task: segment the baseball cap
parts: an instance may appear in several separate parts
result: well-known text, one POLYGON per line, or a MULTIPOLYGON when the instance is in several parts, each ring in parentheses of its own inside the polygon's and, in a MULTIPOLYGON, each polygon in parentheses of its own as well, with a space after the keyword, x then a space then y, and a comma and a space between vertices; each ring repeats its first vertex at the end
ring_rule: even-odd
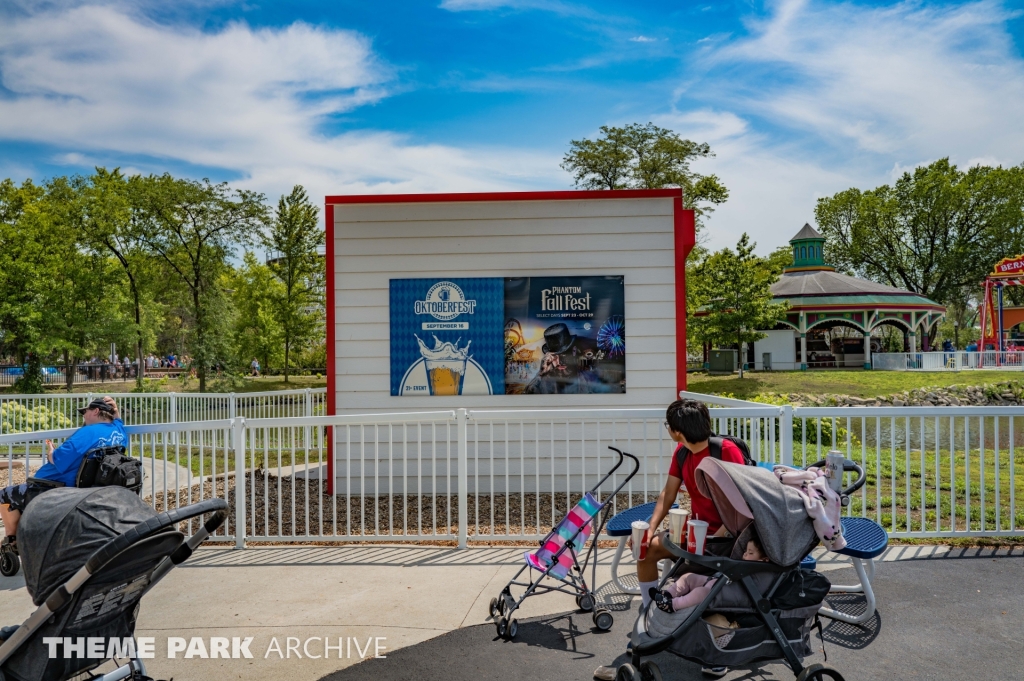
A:
POLYGON ((95 408, 99 409, 102 412, 109 415, 114 415, 115 411, 103 398, 97 398, 93 400, 85 407, 78 409, 79 414, 84 414, 87 410, 95 408))

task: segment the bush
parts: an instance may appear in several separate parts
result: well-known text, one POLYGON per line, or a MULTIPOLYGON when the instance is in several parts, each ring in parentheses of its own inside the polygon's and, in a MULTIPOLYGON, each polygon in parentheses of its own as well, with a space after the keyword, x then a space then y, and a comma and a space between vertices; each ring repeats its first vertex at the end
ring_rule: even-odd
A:
POLYGON ((44 405, 40 405, 31 409, 18 402, 7 401, 0 404, 0 434, 31 432, 35 431, 68 428, 75 426, 73 421, 63 414, 51 410, 44 405))

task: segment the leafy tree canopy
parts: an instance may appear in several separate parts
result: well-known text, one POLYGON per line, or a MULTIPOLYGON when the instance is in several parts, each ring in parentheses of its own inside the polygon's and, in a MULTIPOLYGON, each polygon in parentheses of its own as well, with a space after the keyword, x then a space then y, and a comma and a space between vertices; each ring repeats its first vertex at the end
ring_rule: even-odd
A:
POLYGON ((571 141, 569 150, 564 156, 561 167, 573 175, 575 186, 588 189, 651 189, 669 187, 683 187, 684 205, 696 211, 698 219, 711 213, 714 206, 726 202, 730 193, 715 174, 702 175, 691 170, 690 165, 693 160, 715 156, 708 145, 681 138, 677 133, 650 123, 643 125, 634 123, 622 127, 604 126, 600 128, 601 136, 595 140, 585 139, 571 141))

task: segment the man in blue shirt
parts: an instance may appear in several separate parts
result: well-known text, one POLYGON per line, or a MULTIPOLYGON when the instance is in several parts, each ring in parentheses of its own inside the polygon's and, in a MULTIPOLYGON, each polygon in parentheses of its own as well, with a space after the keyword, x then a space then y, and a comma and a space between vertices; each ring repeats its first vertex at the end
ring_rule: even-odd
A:
POLYGON ((110 396, 94 399, 87 407, 78 409, 83 416, 84 426, 75 432, 58 447, 54 448, 50 440, 45 441, 48 451, 48 462, 41 467, 28 482, 0 489, 0 517, 4 524, 5 534, 3 545, 16 545, 16 532, 21 514, 32 498, 54 486, 74 486, 79 468, 86 454, 97 448, 127 446, 128 442, 116 403, 110 396), (45 484, 34 480, 51 481, 56 484, 45 484))

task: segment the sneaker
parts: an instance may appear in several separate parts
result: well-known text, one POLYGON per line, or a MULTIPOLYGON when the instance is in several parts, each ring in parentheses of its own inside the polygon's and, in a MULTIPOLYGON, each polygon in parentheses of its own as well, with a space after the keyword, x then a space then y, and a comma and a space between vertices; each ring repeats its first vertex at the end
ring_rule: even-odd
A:
POLYGON ((9 552, 15 555, 19 554, 16 537, 15 535, 5 535, 1 541, 0 539, 0 551, 9 552))
POLYGON ((599 681, 615 681, 617 674, 617 667, 613 666, 600 666, 594 671, 593 678, 599 681))
POLYGON ((716 667, 702 667, 702 673, 706 676, 713 678, 720 678, 728 674, 729 668, 724 666, 718 666, 716 667))

